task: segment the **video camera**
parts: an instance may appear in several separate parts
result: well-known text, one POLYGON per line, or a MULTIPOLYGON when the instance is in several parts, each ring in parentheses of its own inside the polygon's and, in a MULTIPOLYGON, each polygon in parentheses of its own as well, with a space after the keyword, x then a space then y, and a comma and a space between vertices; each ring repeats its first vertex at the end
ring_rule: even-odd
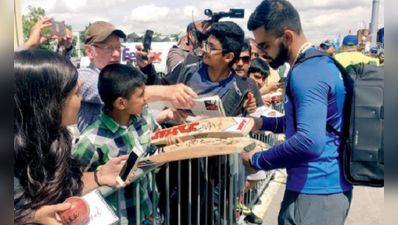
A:
POLYGON ((211 17, 211 22, 215 23, 219 21, 220 19, 225 17, 234 18, 244 18, 244 9, 230 9, 230 11, 228 12, 221 12, 213 13, 212 10, 208 9, 207 8, 204 12, 205 15, 211 17))

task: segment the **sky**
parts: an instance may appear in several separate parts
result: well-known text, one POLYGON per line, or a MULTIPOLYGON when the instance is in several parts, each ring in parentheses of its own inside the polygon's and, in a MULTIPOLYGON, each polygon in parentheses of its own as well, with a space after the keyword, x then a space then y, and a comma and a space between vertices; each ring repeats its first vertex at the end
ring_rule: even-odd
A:
MULTIPOLYGON (((127 34, 134 32, 139 33, 144 33, 146 29, 151 29, 158 33, 167 34, 176 34, 186 29, 187 24, 193 20, 199 20, 208 18, 204 15, 204 9, 210 9, 214 12, 227 11, 232 8, 245 9, 245 19, 232 19, 244 29, 247 37, 252 37, 253 35, 247 28, 247 22, 251 14, 260 2, 259 0, 220 0, 214 1, 204 0, 205 1, 186 0, 94 0, 21 0, 22 10, 22 14, 26 14, 29 11, 27 6, 40 7, 46 10, 46 15, 50 16, 59 21, 65 20, 67 24, 72 25, 73 31, 82 31, 89 23, 101 20, 110 22, 127 34)), ((371 20, 372 6, 372 0, 289 0, 298 11, 300 15, 304 32, 308 39, 316 45, 327 39, 334 39, 340 34, 343 36, 347 35, 350 30, 355 34, 361 22, 368 28, 371 20)), ((378 27, 380 28, 384 27, 384 10, 385 0, 380 0, 379 20, 378 27)))

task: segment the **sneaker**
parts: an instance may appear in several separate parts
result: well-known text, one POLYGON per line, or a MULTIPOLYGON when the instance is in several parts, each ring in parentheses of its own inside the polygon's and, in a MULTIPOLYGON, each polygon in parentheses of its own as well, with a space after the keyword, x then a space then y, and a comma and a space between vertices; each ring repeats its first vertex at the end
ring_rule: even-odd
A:
POLYGON ((245 205, 238 202, 237 203, 237 207, 236 205, 237 209, 236 207, 237 212, 241 212, 245 215, 247 216, 251 214, 252 212, 250 208, 249 208, 245 205))
POLYGON ((253 213, 249 214, 251 215, 246 216, 245 220, 250 223, 255 224, 261 224, 259 225, 263 224, 263 220, 257 216, 253 213))

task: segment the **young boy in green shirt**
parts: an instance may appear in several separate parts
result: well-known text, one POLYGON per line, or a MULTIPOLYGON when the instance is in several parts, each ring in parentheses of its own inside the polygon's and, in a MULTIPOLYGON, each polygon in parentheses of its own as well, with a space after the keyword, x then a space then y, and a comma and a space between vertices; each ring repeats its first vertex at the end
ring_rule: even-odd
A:
MULTIPOLYGON (((151 115, 146 105, 147 96, 145 92, 145 86, 146 76, 137 69, 132 67, 116 64, 107 66, 100 72, 98 85, 99 93, 104 104, 100 117, 96 122, 85 130, 74 147, 74 157, 80 159, 82 164, 82 169, 86 172, 94 171, 111 159, 121 155, 130 154, 133 150, 138 156, 151 150, 151 135, 160 127, 151 115)), ((136 213, 137 201, 136 188, 139 183, 140 187, 140 199, 139 203, 140 209, 140 222, 152 216, 152 205, 158 203, 158 197, 157 190, 152 189, 152 184, 154 181, 150 173, 135 182, 131 185, 124 188, 106 198, 107 202, 117 213, 122 224, 136 224, 136 213), (155 203, 151 200, 152 192, 156 192, 155 203)))

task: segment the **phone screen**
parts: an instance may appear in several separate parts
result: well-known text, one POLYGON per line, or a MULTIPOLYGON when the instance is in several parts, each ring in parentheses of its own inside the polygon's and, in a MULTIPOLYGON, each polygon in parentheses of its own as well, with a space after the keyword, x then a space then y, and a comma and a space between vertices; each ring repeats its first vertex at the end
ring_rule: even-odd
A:
POLYGON ((277 82, 281 83, 286 82, 286 77, 284 77, 282 78, 277 82))
MULTIPOLYGON (((151 30, 147 30, 145 33, 144 39, 143 42, 143 47, 144 47, 143 51, 145 52, 149 52, 151 47, 152 39, 154 32, 151 30)), ((141 57, 145 60, 149 59, 148 58, 144 56, 145 57, 141 57)))
POLYGON ((138 165, 139 158, 136 154, 135 152, 131 152, 128 159, 124 165, 119 175, 122 181, 126 181, 131 171, 135 166, 137 163, 138 165))
POLYGON ((65 37, 66 35, 66 31, 65 24, 61 22, 55 21, 51 20, 53 21, 50 21, 50 22, 52 25, 50 29, 50 32, 51 36, 65 37))

